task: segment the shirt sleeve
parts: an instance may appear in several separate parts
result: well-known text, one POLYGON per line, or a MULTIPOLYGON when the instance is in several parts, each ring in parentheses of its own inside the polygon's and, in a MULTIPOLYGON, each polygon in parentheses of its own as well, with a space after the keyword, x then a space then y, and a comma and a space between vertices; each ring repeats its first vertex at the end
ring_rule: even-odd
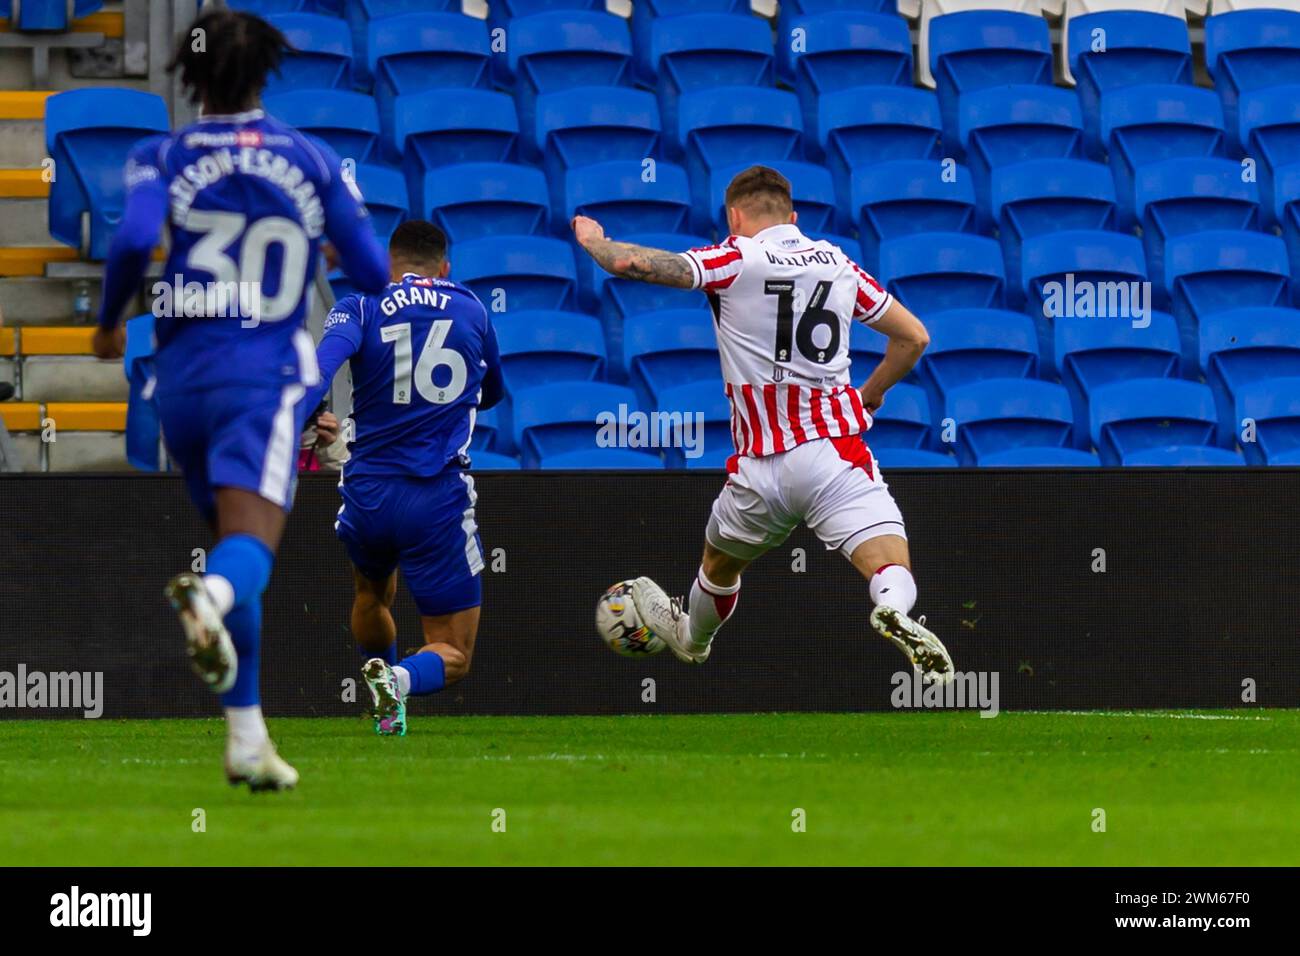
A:
POLYGON ((322 338, 317 348, 317 361, 320 371, 320 382, 305 396, 304 401, 308 408, 315 409, 329 391, 334 377, 342 366, 361 348, 364 324, 362 298, 352 294, 338 301, 326 318, 322 338))
POLYGON ((853 318, 866 324, 874 323, 886 312, 893 300, 892 296, 870 275, 853 261, 848 261, 856 277, 857 289, 853 318))
POLYGON ((480 409, 487 410, 498 404, 504 396, 504 390, 498 342, 493 325, 485 310, 486 331, 483 346, 482 359, 485 366, 485 373, 481 385, 480 409))
POLYGON ((390 281, 389 256, 376 237, 361 193, 350 175, 345 175, 340 158, 323 143, 312 143, 320 153, 329 175, 323 190, 326 235, 338 252, 341 268, 363 292, 376 293, 384 289, 390 281))
POLYGON ((134 147, 125 166, 126 199, 122 220, 113 238, 106 262, 98 324, 107 330, 116 327, 124 310, 138 290, 147 270, 150 258, 161 237, 162 226, 168 211, 168 194, 159 158, 163 137, 153 137, 134 147))
POLYGON ((690 249, 680 254, 692 265, 694 276, 693 288, 709 292, 724 292, 738 278, 744 268, 744 257, 734 235, 720 244, 690 249))

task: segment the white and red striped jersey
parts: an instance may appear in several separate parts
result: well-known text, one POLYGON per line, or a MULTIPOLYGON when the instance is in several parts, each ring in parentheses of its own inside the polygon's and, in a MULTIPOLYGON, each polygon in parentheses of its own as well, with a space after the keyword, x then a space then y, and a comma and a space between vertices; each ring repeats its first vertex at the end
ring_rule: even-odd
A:
POLYGON ((695 287, 708 292, 714 311, 723 378, 731 406, 732 435, 737 455, 760 457, 786 451, 809 440, 849 436, 865 432, 872 422, 850 377, 849 338, 851 320, 873 323, 887 311, 893 297, 834 244, 809 239, 792 223, 765 228, 753 237, 732 236, 719 244, 681 253, 695 268, 695 287))

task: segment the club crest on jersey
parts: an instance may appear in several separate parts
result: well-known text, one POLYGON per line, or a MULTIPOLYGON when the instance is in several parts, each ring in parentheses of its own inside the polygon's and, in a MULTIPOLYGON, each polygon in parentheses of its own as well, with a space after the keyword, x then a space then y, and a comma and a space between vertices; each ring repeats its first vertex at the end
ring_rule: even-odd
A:
POLYGON ((778 365, 774 365, 772 371, 771 378, 773 382, 780 383, 786 378, 786 370, 782 367, 778 365))

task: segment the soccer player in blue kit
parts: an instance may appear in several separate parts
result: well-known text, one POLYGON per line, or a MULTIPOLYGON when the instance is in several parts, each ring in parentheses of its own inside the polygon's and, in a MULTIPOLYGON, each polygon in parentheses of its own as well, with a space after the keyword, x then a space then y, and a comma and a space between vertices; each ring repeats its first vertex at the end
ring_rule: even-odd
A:
POLYGON ((111 245, 94 348, 99 358, 118 358, 124 349, 120 315, 138 289, 165 222, 172 241, 164 275, 176 290, 155 300, 155 390, 166 448, 182 471, 190 496, 219 538, 206 560, 206 574, 178 574, 165 590, 182 623, 193 668, 222 701, 229 726, 224 765, 228 779, 256 790, 281 790, 297 784, 298 772, 276 754, 261 713, 259 687, 261 600, 294 494, 299 436, 309 409, 302 399, 320 380, 312 339, 303 327, 308 290, 326 237, 335 247, 345 270, 360 289, 379 291, 388 282, 388 261, 372 230, 360 194, 342 172, 340 159, 326 147, 268 117, 259 108, 262 87, 287 47, 281 32, 250 14, 219 10, 201 15, 182 38, 171 65, 202 110, 197 123, 136 145, 126 166, 127 196, 123 219, 111 245))
POLYGON ((407 696, 435 693, 468 673, 478 627, 484 562, 475 516, 476 495, 468 451, 478 410, 493 407, 503 394, 496 336, 484 306, 471 290, 449 279, 446 235, 432 223, 411 219, 397 227, 388 244, 393 282, 379 294, 346 296, 333 308, 317 351, 322 383, 307 396, 313 408, 345 360, 352 370, 354 435, 340 485, 343 501, 335 527, 353 565, 355 592, 351 621, 354 638, 368 658, 361 670, 372 696, 376 732, 382 735, 405 735, 407 696), (398 663, 392 609, 399 565, 421 615, 424 646, 398 663))

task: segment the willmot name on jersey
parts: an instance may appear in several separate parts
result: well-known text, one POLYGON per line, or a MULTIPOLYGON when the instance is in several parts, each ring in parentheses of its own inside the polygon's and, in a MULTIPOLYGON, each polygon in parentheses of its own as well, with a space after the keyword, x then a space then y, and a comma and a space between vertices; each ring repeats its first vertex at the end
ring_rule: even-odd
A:
POLYGON ((777 255, 765 247, 764 252, 769 262, 775 265, 802 267, 815 264, 820 265, 836 265, 835 251, 831 250, 814 250, 802 253, 781 255, 777 255))
POLYGON ((204 189, 235 173, 261 178, 282 190, 293 202, 299 213, 303 228, 310 239, 318 238, 324 232, 325 218, 324 207, 314 185, 301 168, 284 157, 269 150, 244 147, 234 154, 226 147, 200 156, 182 169, 169 185, 172 221, 182 223, 200 192, 204 189))

